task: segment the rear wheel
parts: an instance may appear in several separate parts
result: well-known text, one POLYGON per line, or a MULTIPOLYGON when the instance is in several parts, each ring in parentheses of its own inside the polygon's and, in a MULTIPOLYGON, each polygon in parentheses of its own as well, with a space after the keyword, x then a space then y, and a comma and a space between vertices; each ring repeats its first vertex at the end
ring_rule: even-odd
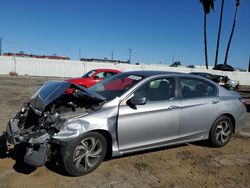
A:
POLYGON ((95 132, 89 132, 84 134, 78 138, 74 140, 61 149, 61 153, 63 164, 65 169, 70 175, 75 176, 80 176, 89 173, 98 167, 103 160, 106 154, 107 148, 107 142, 104 136, 99 133, 95 132))
POLYGON ((227 144, 231 138, 232 137, 233 129, 233 124, 230 118, 226 116, 221 116, 221 117, 217 119, 214 123, 210 132, 210 138, 211 144, 215 147, 221 147, 227 144))

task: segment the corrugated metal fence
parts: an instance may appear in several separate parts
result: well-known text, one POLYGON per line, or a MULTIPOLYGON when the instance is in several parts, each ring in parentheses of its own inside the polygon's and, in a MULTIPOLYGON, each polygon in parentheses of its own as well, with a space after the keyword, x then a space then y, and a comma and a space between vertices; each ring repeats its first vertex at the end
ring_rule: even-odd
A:
POLYGON ((19 75, 39 76, 62 77, 78 77, 82 75, 88 71, 93 69, 104 68, 108 68, 115 69, 123 71, 136 70, 159 70, 181 72, 187 73, 192 72, 207 72, 215 74, 226 75, 231 79, 240 81, 240 85, 250 85, 250 72, 228 72, 211 70, 211 69, 207 70, 204 68, 200 67, 192 69, 193 68, 179 67, 170 67, 166 65, 141 65, 119 64, 106 63, 92 62, 88 62, 68 60, 56 60, 44 59, 30 58, 14 57, 10 57, 0 56, 0 74, 8 75, 11 71, 15 72, 19 75))

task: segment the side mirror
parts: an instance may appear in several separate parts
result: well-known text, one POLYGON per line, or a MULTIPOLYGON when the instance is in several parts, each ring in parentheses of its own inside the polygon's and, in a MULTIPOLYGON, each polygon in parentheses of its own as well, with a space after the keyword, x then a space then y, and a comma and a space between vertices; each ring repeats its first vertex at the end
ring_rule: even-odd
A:
POLYGON ((130 105, 134 106, 138 105, 142 105, 146 104, 147 99, 146 98, 146 97, 139 98, 137 97, 133 97, 127 101, 127 104, 130 105))

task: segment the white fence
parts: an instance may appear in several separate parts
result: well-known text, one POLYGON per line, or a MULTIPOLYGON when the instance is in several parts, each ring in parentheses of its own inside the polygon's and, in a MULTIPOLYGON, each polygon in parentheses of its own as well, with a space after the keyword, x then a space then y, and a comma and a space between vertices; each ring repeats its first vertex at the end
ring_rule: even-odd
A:
POLYGON ((78 77, 82 75, 88 71, 93 69, 104 68, 110 68, 119 70, 123 71, 136 70, 158 70, 180 72, 188 73, 191 72, 208 72, 214 74, 227 75, 231 79, 239 81, 241 85, 250 85, 250 72, 237 72, 239 71, 232 72, 216 71, 211 69, 207 70, 201 67, 194 68, 178 67, 170 67, 166 65, 147 65, 143 64, 141 65, 119 64, 106 63, 92 62, 87 62, 68 60, 56 60, 42 59, 30 58, 14 57, 10 57, 0 56, 0 74, 6 75, 13 71, 20 75, 39 76, 62 77, 78 77))

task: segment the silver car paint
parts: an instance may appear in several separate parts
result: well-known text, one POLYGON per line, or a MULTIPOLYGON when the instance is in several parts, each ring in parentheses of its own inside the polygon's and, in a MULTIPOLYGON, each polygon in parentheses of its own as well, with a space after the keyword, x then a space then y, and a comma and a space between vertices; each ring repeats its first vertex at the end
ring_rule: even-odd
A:
POLYGON ((213 123, 217 118, 224 114, 229 114, 233 116, 235 120, 235 130, 242 128, 246 117, 246 110, 239 100, 239 95, 225 89, 216 84, 211 81, 192 75, 188 75, 190 77, 207 81, 214 85, 218 88, 218 96, 214 97, 181 100, 179 99, 162 102, 154 102, 143 105, 138 105, 136 110, 131 108, 126 105, 126 101, 133 96, 132 93, 143 84, 153 79, 165 77, 177 77, 183 74, 168 74, 151 76, 143 80, 122 95, 104 104, 100 110, 87 114, 68 119, 63 128, 58 134, 54 135, 54 138, 64 142, 69 142, 85 132, 97 130, 103 130, 108 132, 112 139, 112 156, 116 156, 131 152, 158 147, 182 143, 199 140, 207 139, 213 123), (168 108, 174 106, 177 108, 168 108))
POLYGON ((130 149, 141 147, 162 142, 167 140, 171 140, 177 138, 179 134, 180 118, 180 108, 170 109, 171 105, 180 106, 180 101, 176 100, 174 101, 167 101, 149 102, 145 105, 138 105, 136 110, 131 108, 125 104, 120 106, 119 113, 118 123, 119 149, 126 151, 130 149))
POLYGON ((216 117, 218 113, 218 108, 219 104, 214 101, 218 101, 218 97, 209 97, 207 98, 197 98, 181 100, 181 120, 180 134, 179 136, 186 139, 207 139, 209 135, 208 136, 211 127, 207 125, 212 125, 215 120, 214 117, 216 117))

